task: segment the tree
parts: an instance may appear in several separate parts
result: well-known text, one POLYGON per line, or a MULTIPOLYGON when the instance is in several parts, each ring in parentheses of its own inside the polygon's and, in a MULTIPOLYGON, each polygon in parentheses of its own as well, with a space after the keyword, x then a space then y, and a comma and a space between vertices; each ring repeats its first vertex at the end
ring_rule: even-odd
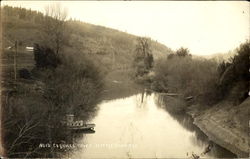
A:
POLYGON ((136 54, 134 60, 134 66, 136 69, 136 76, 142 76, 150 71, 150 70, 153 66, 153 58, 152 51, 150 47, 150 39, 148 38, 143 37, 139 37, 138 39, 137 37, 137 43, 135 51, 136 54))
POLYGON ((176 51, 176 55, 180 57, 191 56, 191 54, 190 54, 188 49, 186 48, 180 47, 182 48, 180 48, 176 51))
POLYGON ((60 57, 56 56, 56 55, 53 50, 49 48, 45 48, 38 45, 39 44, 34 44, 34 57, 36 68, 56 68, 60 63, 61 65, 61 61, 60 57))
POLYGON ((43 27, 44 35, 43 39, 45 46, 54 49, 52 50, 56 53, 57 57, 59 53, 62 46, 62 44, 65 40, 65 23, 67 16, 67 9, 62 7, 60 3, 55 3, 51 5, 47 5, 45 8, 45 14, 42 27, 43 27))
POLYGON ((237 54, 233 57, 231 58, 229 62, 225 63, 223 62, 219 65, 218 69, 219 77, 219 90, 221 95, 222 93, 222 98, 227 96, 228 95, 233 94, 234 97, 233 97, 235 101, 240 103, 241 102, 246 98, 248 97, 250 74, 249 76, 250 61, 249 63, 250 51, 250 42, 246 41, 245 43, 241 44, 237 50, 237 54))
POLYGON ((234 58, 232 60, 232 64, 234 65, 234 69, 235 75, 237 78, 237 80, 241 80, 248 81, 250 80, 249 70, 250 66, 250 59, 249 61, 250 53, 250 41, 246 41, 245 43, 241 44, 237 50, 237 52, 238 54, 234 56, 234 58))

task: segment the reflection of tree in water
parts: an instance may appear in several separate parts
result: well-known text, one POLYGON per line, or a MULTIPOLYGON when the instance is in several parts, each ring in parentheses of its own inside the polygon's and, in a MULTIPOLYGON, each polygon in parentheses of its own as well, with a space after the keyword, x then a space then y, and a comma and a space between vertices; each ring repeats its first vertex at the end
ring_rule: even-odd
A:
POLYGON ((143 90, 139 96, 140 97, 136 99, 136 104, 137 108, 145 108, 145 107, 147 104, 147 100, 146 100, 149 95, 150 97, 151 93, 152 92, 145 90, 143 90))
POLYGON ((210 155, 218 157, 228 157, 232 158, 237 156, 220 146, 209 140, 209 139, 197 126, 193 124, 193 118, 184 112, 182 108, 181 110, 176 104, 178 104, 177 100, 180 100, 178 99, 166 100, 166 98, 172 98, 174 97, 160 96, 155 96, 155 102, 157 106, 166 110, 169 114, 174 119, 185 129, 191 132, 194 132, 195 136, 195 138, 191 138, 191 141, 195 143, 197 145, 201 147, 202 147, 205 145, 213 144, 213 147, 209 153, 208 151, 208 155, 210 155), (169 103, 169 101, 171 101, 174 103, 169 103))

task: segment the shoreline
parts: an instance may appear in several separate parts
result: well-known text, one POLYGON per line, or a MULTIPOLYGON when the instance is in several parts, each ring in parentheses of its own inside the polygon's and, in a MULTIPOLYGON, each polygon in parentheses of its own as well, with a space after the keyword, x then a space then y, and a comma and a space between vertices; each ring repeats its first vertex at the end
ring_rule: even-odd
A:
POLYGON ((243 151, 234 144, 234 142, 237 142, 237 140, 241 140, 242 139, 238 136, 234 136, 236 135, 233 133, 228 133, 229 130, 224 128, 221 126, 214 124, 212 124, 212 122, 207 121, 208 124, 215 126, 212 130, 211 127, 212 126, 207 126, 207 124, 206 124, 199 119, 195 118, 194 120, 194 124, 198 127, 200 128, 200 130, 206 134, 210 140, 223 147, 235 154, 239 157, 244 157, 244 158, 248 157, 248 153, 244 151, 243 151), (223 135, 228 132, 227 136, 223 135))
MULTIPOLYGON (((238 123, 238 125, 249 125, 245 123, 244 124, 240 123, 231 117, 234 113, 241 109, 243 110, 247 108, 247 105, 250 105, 250 99, 246 99, 241 105, 243 106, 235 106, 231 103, 226 100, 205 110, 201 111, 200 110, 199 106, 197 107, 190 106, 186 109, 186 104, 182 103, 185 101, 179 102, 173 99, 176 97, 170 97, 169 100, 171 99, 175 101, 174 104, 180 106, 178 111, 186 110, 185 112, 192 117, 194 121, 193 124, 197 126, 203 133, 207 135, 210 140, 235 154, 239 157, 245 157, 243 158, 249 157, 248 152, 248 136, 241 131, 238 126, 232 126, 232 122, 234 123, 238 123), (228 112, 230 108, 231 112, 228 112)), ((123 94, 122 90, 126 92, 125 94, 129 95, 137 89, 127 87, 131 85, 131 83, 126 81, 125 83, 121 82, 122 83, 115 83, 109 82, 110 84, 105 88, 109 88, 108 90, 112 92, 111 94, 116 94, 119 98, 123 94), (117 84, 119 86, 117 89, 117 84)), ((135 87, 140 85, 134 84, 135 87)), ((105 96, 107 99, 110 99, 105 96)), ((237 114, 241 115, 242 113, 237 114)))
POLYGON ((245 158, 249 157, 249 137, 245 127, 248 125, 248 119, 244 121, 237 119, 243 114, 239 112, 245 111, 246 112, 244 117, 247 118, 246 114, 248 114, 247 109, 249 108, 250 98, 249 98, 239 105, 235 106, 230 103, 226 101, 222 102, 215 106, 201 112, 198 111, 193 108, 189 108, 187 112, 194 120, 194 124, 198 127, 208 136, 210 140, 234 153, 239 157, 243 157, 245 158))

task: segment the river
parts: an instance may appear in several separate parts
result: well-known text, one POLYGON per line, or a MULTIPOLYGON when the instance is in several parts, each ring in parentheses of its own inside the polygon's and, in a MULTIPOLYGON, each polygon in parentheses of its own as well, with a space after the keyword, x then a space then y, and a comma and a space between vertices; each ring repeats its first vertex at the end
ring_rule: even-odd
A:
POLYGON ((79 149, 73 152, 70 156, 72 158, 185 158, 190 157, 192 153, 199 155, 202 157, 228 157, 232 158, 236 156, 230 152, 210 141, 208 139, 192 122, 193 122, 192 118, 184 114, 180 115, 172 114, 165 109, 167 103, 163 103, 156 93, 148 95, 144 94, 139 94, 124 98, 106 101, 99 104, 99 110, 96 116, 90 122, 96 124, 95 133, 79 135, 77 139, 77 144, 79 145, 79 149), (213 146, 211 151, 204 155, 201 155, 210 142, 213 146))

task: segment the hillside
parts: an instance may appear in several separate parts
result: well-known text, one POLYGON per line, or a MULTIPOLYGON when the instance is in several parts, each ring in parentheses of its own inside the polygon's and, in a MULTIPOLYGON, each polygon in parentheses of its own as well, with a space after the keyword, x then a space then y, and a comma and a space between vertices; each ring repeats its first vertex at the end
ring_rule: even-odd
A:
MULTIPOLYGON (((132 60, 136 42, 136 36, 123 32, 117 30, 91 24, 85 23, 80 21, 68 20, 66 23, 66 27, 67 41, 65 41, 64 48, 63 50, 69 54, 85 54, 92 57, 105 67, 106 69, 110 70, 110 68, 122 69, 126 69, 130 67, 131 60, 132 60)), ((27 46, 31 46, 35 43, 41 43, 42 31, 43 15, 39 12, 28 10, 21 8, 14 8, 6 6, 2 9, 3 13, 3 19, 2 17, 4 44, 4 48, 8 47, 17 39, 22 45, 27 46)), ((153 40, 151 44, 154 58, 156 59, 161 57, 165 54, 173 53, 171 49, 153 40)))
MULTIPOLYGON (((104 76, 104 80, 105 90, 103 94, 105 99, 111 99, 130 95, 141 89, 131 78, 134 71, 132 64, 134 56, 136 42, 138 37, 118 30, 74 20, 69 19, 65 23, 65 39, 61 51, 65 58, 72 57, 79 62, 87 58, 89 59, 97 66, 104 76)), ((8 48, 13 47, 16 40, 19 42, 19 53, 21 48, 32 47, 34 43, 43 44, 44 35, 44 15, 40 12, 14 7, 4 6, 2 10, 3 41, 3 47, 7 52, 8 48)), ((172 50, 164 45, 152 40, 151 43, 151 48, 153 56, 156 61, 167 54, 173 53, 172 50)), ((32 52, 29 52, 30 56, 28 60, 33 58, 32 52)), ((32 64, 32 61, 28 62, 32 64)))

